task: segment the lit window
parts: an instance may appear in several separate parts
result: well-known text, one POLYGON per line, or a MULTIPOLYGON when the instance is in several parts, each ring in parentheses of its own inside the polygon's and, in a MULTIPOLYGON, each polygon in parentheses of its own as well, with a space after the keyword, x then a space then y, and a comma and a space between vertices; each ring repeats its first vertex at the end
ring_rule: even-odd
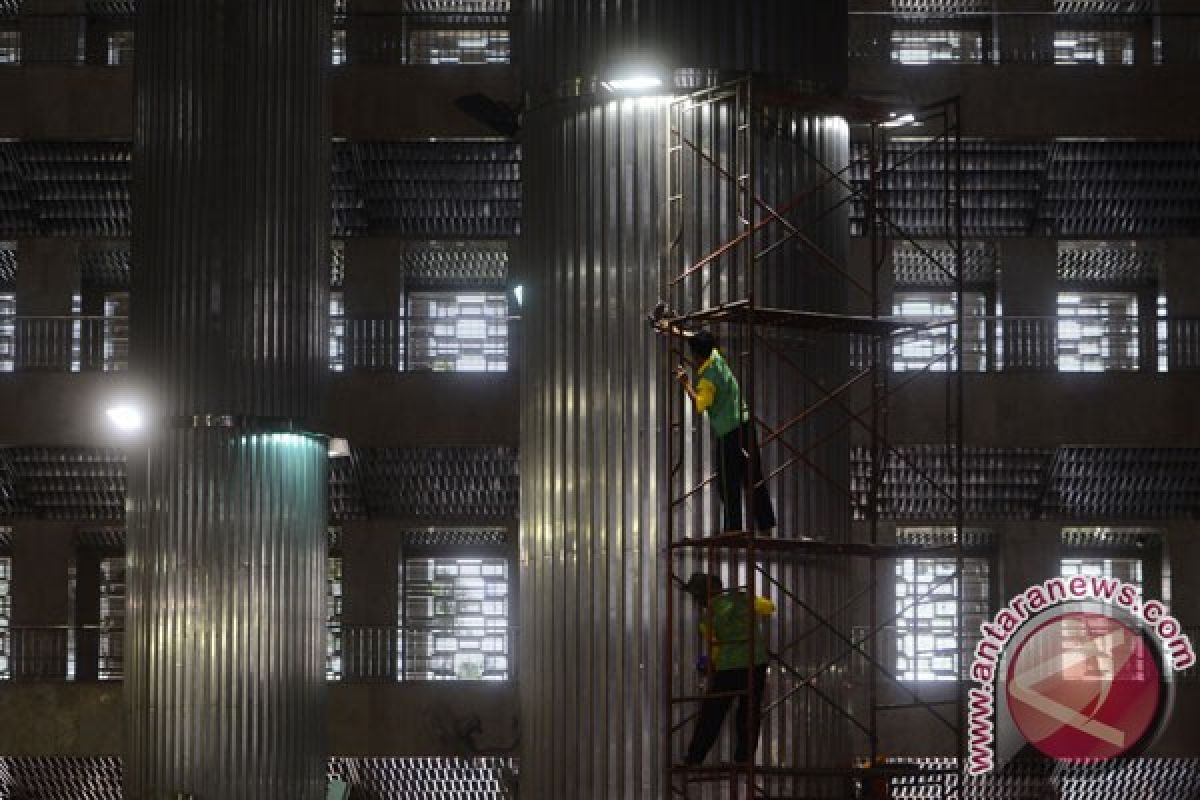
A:
POLYGON ((346 329, 344 298, 343 292, 338 291, 331 291, 329 297, 329 367, 331 371, 342 373, 345 369, 345 351, 346 329))
POLYGON ((104 325, 103 334, 103 370, 107 372, 122 371, 128 369, 129 339, 129 292, 111 292, 105 294, 103 304, 104 325))
MULTIPOLYGON (((1098 654, 1094 642, 1098 635, 1110 633, 1107 627, 1098 632, 1089 631, 1085 620, 1069 620, 1064 626, 1064 652, 1079 651, 1078 664, 1081 668, 1076 674, 1080 680, 1096 681, 1101 680, 1112 681, 1111 659, 1105 660, 1102 653, 1098 654)), ((1108 578, 1114 578, 1141 588, 1143 583, 1143 566, 1141 558, 1131 557, 1084 556, 1080 557, 1062 558, 1060 568, 1062 576, 1068 578, 1078 576, 1108 578)), ((1134 679, 1141 679, 1143 665, 1140 661, 1134 665, 1134 679)))
POLYGON ((509 564, 504 557, 465 558, 461 557, 418 557, 405 559, 401 583, 403 592, 402 649, 400 673, 407 680, 506 680, 509 675, 509 645, 508 612, 509 564))
POLYGON ((342 627, 343 595, 342 557, 330 556, 327 563, 326 602, 326 627, 327 631, 326 678, 330 681, 340 681, 343 676, 343 650, 344 640, 342 627))
POLYGON ((98 664, 97 675, 100 680, 120 680, 123 676, 123 649, 125 620, 126 582, 125 557, 104 557, 100 563, 101 578, 100 589, 100 623, 98 641, 98 664))
POLYGON ((1092 557, 1085 556, 1081 557, 1062 558, 1060 567, 1062 576, 1067 577, 1082 576, 1093 577, 1116 578, 1126 583, 1133 584, 1141 588, 1143 580, 1143 567, 1141 558, 1131 557, 1110 557, 1098 556, 1092 557))
POLYGON ((20 32, 11 30, 0 31, 0 66, 5 65, 18 65, 21 60, 21 45, 20 32))
POLYGON ((12 564, 11 556, 0 556, 0 680, 11 679, 11 634, 10 630, 11 618, 11 598, 12 564))
POLYGON ((932 31, 918 30, 896 30, 891 33, 891 57, 893 62, 905 65, 924 65, 944 63, 955 63, 976 64, 983 63, 983 35, 977 31, 949 30, 932 31))
POLYGON ((899 679, 909 681, 956 681, 969 661, 979 637, 978 631, 988 612, 989 567, 986 558, 964 558, 961 580, 957 574, 957 560, 953 558, 915 558, 899 559, 896 564, 896 670, 899 679))
POLYGON ((1157 298, 1156 317, 1156 353, 1157 371, 1162 373, 1169 372, 1169 354, 1170 344, 1168 303, 1166 295, 1160 293, 1157 298))
POLYGON ((80 372, 82 368, 82 295, 78 292, 72 295, 71 314, 70 372, 80 372))
POLYGON ((410 34, 408 63, 416 65, 433 65, 456 64, 469 65, 492 64, 506 64, 510 62, 511 48, 509 30, 417 30, 410 34))
POLYGON ((1137 370, 1139 361, 1138 320, 1137 296, 1135 292, 1114 292, 1080 291, 1059 293, 1056 338, 1057 367, 1062 372, 1092 372, 1137 370))
POLYGON ((15 368, 16 326, 15 318, 16 312, 16 298, 14 293, 0 293, 0 372, 12 372, 15 368))
POLYGON ((133 63, 134 51, 134 31, 117 31, 107 34, 106 51, 106 62, 108 66, 125 66, 133 63))
MULTIPOLYGON (((960 354, 951 352, 958 326, 949 323, 956 318, 955 292, 896 292, 894 300, 894 316, 916 323, 932 323, 933 327, 896 338, 893 343, 893 369, 897 371, 917 371, 926 369, 939 372, 958 369, 960 354)), ((987 299, 983 292, 964 292, 966 328, 961 345, 964 354, 963 361, 966 371, 977 372, 986 371, 987 299)))
POLYGON ((415 370, 501 372, 508 370, 508 350, 507 295, 503 292, 414 292, 409 295, 409 368, 415 370))
POLYGON ((341 66, 347 64, 347 29, 335 28, 332 33, 332 39, 331 62, 333 66, 341 66))
POLYGON ((1127 31, 1111 30, 1113 31, 1056 31, 1054 41, 1055 65, 1094 65, 1098 66, 1113 65, 1131 66, 1134 62, 1134 33, 1127 31))

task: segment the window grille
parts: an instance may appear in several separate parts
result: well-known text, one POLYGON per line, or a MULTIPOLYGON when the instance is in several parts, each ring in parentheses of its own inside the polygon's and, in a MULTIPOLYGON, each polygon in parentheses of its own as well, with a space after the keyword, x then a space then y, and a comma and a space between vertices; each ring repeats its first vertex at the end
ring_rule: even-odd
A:
POLYGON ((1056 339, 1057 367, 1062 372, 1092 372, 1137 370, 1139 362, 1138 319, 1137 293, 1131 292, 1079 291, 1075 292, 1059 292, 1056 339))
POLYGON ((332 33, 331 62, 333 66, 341 66, 347 64, 347 31, 343 28, 335 28, 332 33))
POLYGON ((409 41, 409 65, 437 65, 454 64, 461 65, 506 64, 510 62, 511 56, 510 32, 506 30, 459 30, 436 29, 411 31, 409 41))
POLYGON ((0 556, 0 680, 6 680, 11 679, 11 634, 10 630, 11 616, 11 599, 12 561, 10 556, 0 556))
POLYGON ((106 41, 106 65, 111 66, 125 66, 132 65, 135 51, 134 44, 134 31, 115 31, 107 34, 106 41))
POLYGON ((16 329, 15 317, 16 313, 16 293, 6 292, 0 294, 0 372, 12 372, 15 368, 16 329))
POLYGON ((331 371, 342 373, 345 369, 345 351, 346 329, 344 294, 340 291, 331 291, 329 297, 329 367, 331 371))
POLYGON ((400 672, 406 680, 506 680, 509 675, 509 647, 508 612, 509 564, 504 557, 413 557, 405 559, 401 583, 404 607, 400 672))
POLYGON ((101 579, 100 586, 100 626, 98 638, 98 656, 97 675, 100 680, 120 680, 123 676, 123 647, 125 623, 126 593, 126 562, 124 556, 102 558, 100 562, 101 579))
POLYGON ((0 66, 11 65, 19 65, 21 61, 21 40, 19 31, 9 30, 0 31, 0 66))
POLYGON ((1055 65, 1093 65, 1097 66, 1114 65, 1131 66, 1134 62, 1134 35, 1131 31, 1115 30, 1064 30, 1055 32, 1054 45, 1055 65))
MULTIPOLYGON (((941 372, 959 369, 960 353, 951 352, 958 327, 952 324, 945 324, 899 337, 893 343, 893 369, 900 372, 925 370, 941 372)), ((987 370, 987 298, 983 292, 964 292, 966 329, 961 343, 963 364, 966 371, 979 372, 987 370)), ((896 292, 894 299, 894 315, 907 321, 926 323, 950 322, 956 318, 956 295, 952 292, 896 292)))
POLYGON ((1155 338, 1156 344, 1156 368, 1159 373, 1169 372, 1169 359, 1170 343, 1168 301, 1165 294, 1160 293, 1157 297, 1155 338))
POLYGON ((103 334, 103 368, 104 372, 124 371, 128 369, 129 344, 129 292, 110 292, 105 294, 103 304, 104 325, 103 334))
POLYGON ((343 663, 344 641, 342 626, 343 614, 343 587, 342 558, 337 556, 329 556, 327 563, 326 602, 326 626, 327 630, 326 677, 328 681, 340 681, 343 676, 343 663))
POLYGON ((979 64, 984 62, 984 38, 980 31, 944 29, 934 30, 898 29, 891 32, 891 60, 900 65, 960 64, 979 64))
MULTIPOLYGON (((1113 557, 1087 554, 1061 559, 1060 570, 1063 577, 1073 577, 1077 576, 1115 578, 1143 589, 1143 563, 1139 557, 1113 557)), ((1068 620, 1064 625, 1064 653, 1074 649, 1080 652, 1078 663, 1081 670, 1076 676, 1081 680, 1111 680, 1111 667, 1096 656, 1092 641, 1097 634, 1088 630, 1084 620, 1068 620)), ((1144 666, 1144 656, 1140 656, 1134 666, 1135 672, 1134 678, 1139 680, 1144 666)), ((1098 533, 1103 529, 1097 529, 1088 533, 1098 533)), ((1068 534, 1069 528, 1064 534, 1064 539, 1068 534)))
POLYGON ((505 372, 508 366, 507 295, 502 292, 414 292, 409 295, 409 369, 420 370, 474 372, 505 372))
POLYGON ((82 371, 82 320, 80 316, 82 312, 82 295, 78 292, 72 295, 71 317, 70 371, 76 373, 82 371))
POLYGON ((1086 576, 1092 577, 1116 578, 1126 583, 1130 583, 1142 588, 1143 582, 1143 564, 1141 558, 1133 557, 1083 556, 1078 557, 1062 558, 1060 566, 1062 577, 1086 576))
POLYGON ((956 681, 969 664, 979 636, 979 626, 986 618, 989 608, 989 565, 985 558, 963 558, 963 573, 958 577, 956 558, 915 558, 899 559, 896 564, 896 669, 899 679, 907 681, 956 681), (963 628, 959 628, 960 611, 963 628))

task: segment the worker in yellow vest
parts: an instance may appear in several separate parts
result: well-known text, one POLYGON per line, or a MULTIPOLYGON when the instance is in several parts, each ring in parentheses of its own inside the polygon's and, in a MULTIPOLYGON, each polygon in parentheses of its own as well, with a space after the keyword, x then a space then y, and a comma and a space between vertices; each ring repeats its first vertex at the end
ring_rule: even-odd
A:
POLYGON ((775 604, 765 597, 754 597, 752 602, 746 591, 724 592, 719 576, 697 573, 692 575, 684 589, 697 603, 701 611, 699 630, 704 643, 703 666, 711 675, 685 760, 690 766, 702 763, 716 741, 735 694, 740 692, 735 719, 734 763, 748 763, 753 760, 759 736, 761 710, 767 670, 767 633, 760 619, 775 613, 775 604), (754 641, 752 658, 750 642, 752 629, 754 641))
POLYGON ((708 329, 683 334, 693 360, 697 365, 695 387, 682 365, 676 371, 676 377, 694 404, 696 411, 707 416, 715 438, 714 459, 717 470, 717 483, 724 510, 724 531, 743 532, 743 512, 744 488, 747 480, 752 481, 751 514, 755 532, 769 534, 777 523, 768 488, 763 480, 760 457, 753 425, 734 373, 716 346, 716 337, 708 329))

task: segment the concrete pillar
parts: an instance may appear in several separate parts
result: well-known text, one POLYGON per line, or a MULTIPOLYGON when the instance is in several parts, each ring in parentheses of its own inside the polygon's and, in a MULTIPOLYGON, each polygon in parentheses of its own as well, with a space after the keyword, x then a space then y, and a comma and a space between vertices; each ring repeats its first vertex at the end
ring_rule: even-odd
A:
POLYGON ((1000 271, 999 297, 1003 307, 1004 368, 1053 369, 1055 364, 1055 326, 1053 320, 1057 313, 1057 241, 1045 238, 1001 239, 996 245, 1000 271))
POLYGON ((1162 41, 1162 59, 1164 64, 1190 63, 1195 57, 1197 39, 1200 38, 1200 20, 1195 17, 1196 7, 1193 0, 1158 0, 1159 20, 1159 29, 1162 41))
POLYGON ((387 680, 396 678, 399 591, 399 543, 390 524, 376 521, 347 521, 342 528, 344 661, 344 674, 347 679, 387 680))
POLYGON ((86 29, 86 0, 24 0, 21 7, 21 29, 22 63, 27 65, 48 64, 77 64, 83 60, 86 29))
POLYGON ((73 600, 73 623, 76 629, 76 681, 92 681, 98 678, 99 647, 98 628, 100 621, 101 560, 105 555, 97 548, 82 547, 76 549, 74 556, 75 574, 75 590, 73 600))
POLYGON ((327 370, 328 243, 330 146, 326 76, 332 8, 326 0, 143 0, 139 4, 136 88, 133 305, 131 375, 152 413, 153 424, 130 458, 130 487, 124 792, 132 800, 185 796, 234 800, 316 800, 324 796, 326 751, 325 618, 327 444, 315 433, 327 370))
POLYGON ((1061 526, 1058 522, 1035 521, 1011 521, 1001 526, 1002 535, 999 540, 999 581, 994 582, 999 592, 992 605, 998 607, 1026 588, 1059 575, 1061 571, 1061 526))
POLYGON ((1002 12, 996 18, 996 43, 1000 63, 1040 63, 1053 64, 1055 23, 1053 0, 1005 0, 996 3, 997 11, 1002 12))
POLYGON ((68 581, 73 552, 73 525, 66 523, 32 520, 17 522, 13 525, 12 560, 12 672, 14 680, 61 680, 65 678, 67 661, 67 626, 71 617, 68 596, 68 581))
POLYGON ((64 370, 69 368, 72 339, 72 326, 69 318, 73 294, 79 291, 80 279, 78 255, 79 242, 66 238, 28 238, 18 241, 18 261, 16 303, 18 317, 32 318, 19 321, 16 333, 17 368, 23 370, 64 370))
POLYGON ((384 368, 401 367, 399 354, 403 347, 404 329, 398 321, 404 313, 404 277, 402 248, 396 240, 357 238, 346 241, 346 260, 343 293, 346 320, 345 349, 348 366, 384 368))
MULTIPOLYGON (((1168 315, 1173 320, 1168 325, 1168 366, 1175 369, 1181 354, 1193 352, 1197 340, 1200 336, 1200 323, 1185 321, 1200 319, 1200 243, 1199 239, 1169 239, 1164 242, 1164 262, 1160 285, 1167 298, 1168 315)), ((1187 361, 1193 361, 1195 356, 1187 355, 1187 361)))

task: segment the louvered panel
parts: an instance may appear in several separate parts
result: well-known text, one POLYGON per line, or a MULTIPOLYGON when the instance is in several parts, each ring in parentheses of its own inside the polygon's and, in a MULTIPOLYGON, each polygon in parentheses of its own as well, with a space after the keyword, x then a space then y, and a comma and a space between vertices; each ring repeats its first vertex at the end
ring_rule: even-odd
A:
POLYGON ((6 450, 15 474, 21 504, 41 518, 68 520, 120 520, 125 515, 126 459, 122 450, 102 448, 42 447, 19 447, 6 450))
MULTIPOLYGON (((1030 516, 1040 497, 1053 451, 1039 448, 967 448, 964 454, 964 508, 967 516, 974 519, 1023 518, 1030 516)), ((954 464, 953 451, 940 445, 906 445, 889 454, 883 467, 878 502, 879 514, 885 518, 905 520, 944 520, 954 518, 953 496, 954 464)), ((871 459, 869 451, 862 447, 854 449, 852 457, 852 490, 855 495, 855 514, 857 519, 865 519, 868 499, 871 459)))
POLYGON ((1106 287, 1154 285, 1158 280, 1163 266, 1163 251, 1153 243, 1085 241, 1081 242, 1058 242, 1057 275, 1059 281, 1064 283, 1101 285, 1106 287))
POLYGON ((891 0, 892 10, 898 14, 937 14, 941 15, 969 13, 986 13, 992 11, 992 0, 891 0))
POLYGON ((22 0, 0 0, 0 19, 5 18, 14 18, 20 15, 22 0))
POLYGON ((342 521, 366 518, 367 512, 356 460, 353 456, 349 458, 334 458, 329 460, 329 518, 334 521, 342 521))
POLYGON ((519 146, 508 142, 436 142, 432 143, 358 143, 353 146, 364 201, 372 232, 419 236, 475 238, 518 235, 521 206, 519 146))
POLYGON ((509 541, 508 530, 501 528, 438 528, 434 529, 418 529, 401 532, 404 545, 415 547, 455 547, 500 546, 506 545, 509 541))
POLYGON ((124 552, 126 545, 126 531, 122 528, 86 528, 75 532, 75 543, 78 548, 111 552, 124 552))
MULTIPOLYGON (((922 241, 918 242, 896 242, 893 249, 893 261, 895 284, 897 288, 952 287, 955 283, 954 279, 957 269, 955 251, 952 245, 943 241, 922 241)), ((986 242, 964 242, 962 250, 962 270, 964 283, 975 286, 988 285, 995 282, 998 259, 995 243, 986 242)))
POLYGON ((1058 453, 1050 480, 1046 506, 1047 513, 1077 518, 1148 519, 1189 518, 1200 509, 1200 448, 1137 448, 1063 447, 1058 453))
POLYGON ((1061 534, 1062 546, 1067 550, 1093 551, 1098 550, 1121 550, 1138 551, 1161 544, 1162 533, 1159 529, 1100 526, 1091 527, 1072 527, 1064 528, 1061 534))
POLYGON ((345 270, 345 242, 342 240, 331 240, 330 245, 330 288, 336 290, 342 289, 344 284, 345 270))
POLYGON ((1039 227, 1046 236, 1117 236, 1124 237, 1193 235, 1200 231, 1200 144, 1192 142, 1126 142, 1071 141, 1055 143, 1047 175, 1045 200, 1038 213, 1039 227))
POLYGON ((131 212, 129 185, 131 174, 131 151, 128 143, 93 142, 15 142, 3 146, 11 149, 23 190, 28 192, 30 206, 40 233, 47 235, 125 236, 129 235, 131 212))
POLYGON ((17 247, 16 242, 0 242, 0 290, 10 291, 15 290, 18 264, 17 257, 17 247))
POLYGON ((404 255, 406 286, 411 289, 502 289, 507 279, 509 256, 506 243, 472 242, 433 242, 411 248, 404 255))
POLYGON ((463 517, 488 518, 516 516, 518 483, 516 448, 503 447, 464 447, 447 447, 355 449, 355 458, 360 465, 364 498, 368 513, 372 516, 448 518, 463 517))
POLYGON ((1059 14, 1148 14, 1153 12, 1152 0, 1054 0, 1054 11, 1059 14))
POLYGON ((404 11, 412 13, 427 13, 442 14, 465 13, 499 13, 506 14, 511 11, 511 0, 403 0, 402 7, 404 11))
POLYGON ((35 233, 37 228, 31 203, 30 193, 22 182, 15 150, 11 143, 0 143, 0 235, 11 236, 20 236, 35 233))
POLYGON ((342 237, 365 234, 368 228, 368 221, 355 164, 354 150, 347 142, 335 142, 332 149, 332 171, 331 194, 332 216, 331 236, 342 237))
POLYGON ((9 448, 0 448, 0 519, 9 519, 27 516, 31 513, 27 498, 20 490, 20 483, 13 450, 9 448))
POLYGON ((118 291, 128 291, 131 285, 131 253, 127 247, 122 249, 93 248, 83 250, 80 255, 81 277, 81 285, 87 289, 118 291))
MULTIPOLYGON (((1150 797, 1156 800, 1192 800, 1200 795, 1200 758, 1159 758, 1137 757, 1122 760, 1118 768, 1098 769, 1093 766, 1051 763, 1038 759, 1012 762, 987 775, 967 777, 961 789, 962 800, 1028 800, 1051 797, 1061 800, 1095 800, 1099 798, 1121 798, 1150 797)), ((959 794, 932 793, 928 775, 935 771, 954 771, 955 759, 934 757, 913 759, 889 759, 890 763, 909 764, 923 768, 926 773, 894 779, 889 796, 894 800, 923 800, 959 794)))
POLYGON ((329 777, 342 780, 349 784, 355 797, 382 798, 401 800, 505 800, 516 795, 517 759, 498 757, 476 758, 433 757, 415 758, 367 758, 335 757, 330 760, 329 777))
POLYGON ((137 7, 135 0, 87 0, 86 8, 88 16, 117 17, 132 17, 136 15, 137 7))

